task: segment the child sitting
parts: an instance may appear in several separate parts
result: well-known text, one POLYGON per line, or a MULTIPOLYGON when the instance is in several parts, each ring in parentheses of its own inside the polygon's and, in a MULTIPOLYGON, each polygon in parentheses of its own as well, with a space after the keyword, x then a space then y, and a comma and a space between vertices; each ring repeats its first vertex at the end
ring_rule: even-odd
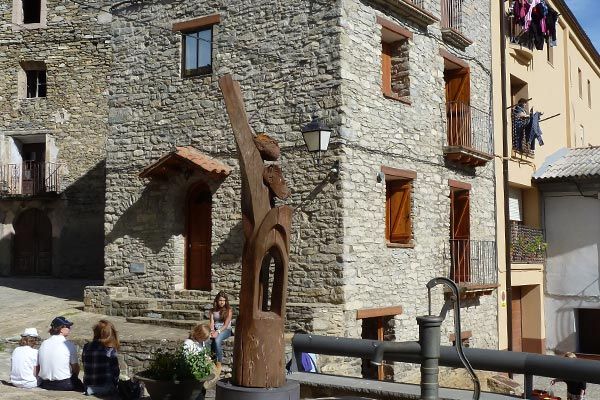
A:
POLYGON ((21 335, 19 346, 13 351, 11 359, 11 368, 10 381, 15 387, 33 389, 39 385, 38 374, 39 370, 38 357, 38 350, 33 348, 39 345, 40 339, 36 328, 27 328, 21 335))

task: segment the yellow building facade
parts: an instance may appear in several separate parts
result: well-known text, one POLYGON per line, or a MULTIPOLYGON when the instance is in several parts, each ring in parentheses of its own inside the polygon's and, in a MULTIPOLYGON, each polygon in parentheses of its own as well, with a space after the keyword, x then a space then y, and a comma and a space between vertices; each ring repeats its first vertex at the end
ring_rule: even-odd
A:
POLYGON ((492 48, 494 115, 495 167, 497 187, 496 200, 497 205, 499 289, 498 304, 499 349, 545 353, 544 277, 545 249, 539 192, 532 183, 532 175, 550 155, 562 148, 581 147, 600 144, 600 56, 563 0, 546 0, 547 4, 560 14, 556 26, 556 46, 550 48, 546 39, 542 50, 528 48, 521 39, 522 29, 511 14, 511 2, 492 0, 492 48), (527 145, 519 147, 519 140, 513 138, 514 108, 520 101, 527 101, 523 107, 527 113, 541 111, 540 123, 544 145, 537 144, 532 152, 527 145))

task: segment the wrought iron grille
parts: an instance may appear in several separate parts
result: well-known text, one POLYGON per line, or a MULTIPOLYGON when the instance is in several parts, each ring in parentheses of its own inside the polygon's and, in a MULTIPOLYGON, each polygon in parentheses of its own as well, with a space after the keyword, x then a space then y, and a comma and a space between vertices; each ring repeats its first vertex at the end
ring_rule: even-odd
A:
POLYGON ((450 257, 450 265, 446 276, 458 283, 482 285, 494 284, 498 284, 496 261, 496 247, 494 241, 488 241, 464 239, 450 239, 448 243, 449 249, 444 253, 450 257))
POLYGON ((447 146, 457 146, 472 149, 487 154, 493 154, 493 142, 490 115, 487 113, 474 107, 459 101, 451 101, 446 103, 447 146))

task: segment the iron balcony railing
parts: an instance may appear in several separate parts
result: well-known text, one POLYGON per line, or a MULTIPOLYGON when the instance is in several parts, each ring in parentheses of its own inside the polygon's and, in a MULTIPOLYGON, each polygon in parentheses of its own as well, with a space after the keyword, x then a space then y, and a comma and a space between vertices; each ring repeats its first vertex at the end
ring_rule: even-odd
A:
POLYGON ((408 0, 409 2, 422 9, 424 9, 424 0, 408 0))
POLYGON ((541 264, 545 262, 547 245, 544 241, 543 231, 540 229, 526 226, 514 221, 511 224, 511 244, 510 248, 511 262, 516 263, 526 263, 541 264))
POLYGON ((60 191, 61 183, 60 164, 54 163, 35 162, 27 161, 26 162, 13 164, 0 164, 0 195, 35 195, 43 193, 60 191))
POLYGON ((487 113, 474 107, 459 101, 451 101, 446 103, 446 114, 447 146, 455 146, 475 150, 488 155, 493 154, 493 142, 490 115, 487 113))
POLYGON ((493 285, 498 283, 496 263, 496 247, 494 241, 488 241, 464 239, 450 239, 448 243, 449 247, 445 254, 450 256, 450 265, 446 276, 459 284, 486 285, 493 285))
POLYGON ((463 23, 462 16, 463 18, 462 7, 462 0, 441 0, 441 13, 442 21, 441 19, 442 28, 450 28, 462 34, 463 32, 463 23))

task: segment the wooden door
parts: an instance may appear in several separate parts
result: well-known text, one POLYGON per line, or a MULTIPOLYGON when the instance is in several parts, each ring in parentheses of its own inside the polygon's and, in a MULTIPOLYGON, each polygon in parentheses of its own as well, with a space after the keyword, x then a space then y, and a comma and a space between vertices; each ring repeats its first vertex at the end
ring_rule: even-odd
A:
POLYGON ((188 197, 187 212, 187 229, 186 246, 187 250, 186 259, 186 288, 198 290, 211 290, 211 244, 212 222, 211 216, 212 208, 212 195, 209 189, 205 185, 200 185, 191 190, 188 197))
POLYGON ((592 354, 600 354, 600 342, 597 336, 600 331, 600 309, 577 309, 577 331, 578 345, 577 351, 581 353, 592 354))
POLYGON ((12 274, 16 275, 27 275, 31 276, 44 275, 50 275, 52 272, 52 227, 49 218, 40 209, 31 209, 22 213, 18 218, 14 226, 15 230, 13 253, 14 253, 12 274))
POLYGON ((511 307, 512 333, 512 351, 516 351, 521 352, 522 350, 522 294, 521 287, 516 287, 512 287, 511 307))
POLYGON ((469 190, 451 190, 451 233, 452 279, 456 282, 470 282, 470 211, 469 190))
POLYGON ((448 139, 449 146, 458 146, 471 147, 471 124, 470 101, 470 72, 468 68, 453 70, 445 70, 444 74, 446 98, 448 139))
POLYGON ((41 143, 36 143, 34 144, 24 144, 22 147, 23 160, 22 169, 22 194, 33 195, 44 191, 45 167, 45 144, 41 143))

